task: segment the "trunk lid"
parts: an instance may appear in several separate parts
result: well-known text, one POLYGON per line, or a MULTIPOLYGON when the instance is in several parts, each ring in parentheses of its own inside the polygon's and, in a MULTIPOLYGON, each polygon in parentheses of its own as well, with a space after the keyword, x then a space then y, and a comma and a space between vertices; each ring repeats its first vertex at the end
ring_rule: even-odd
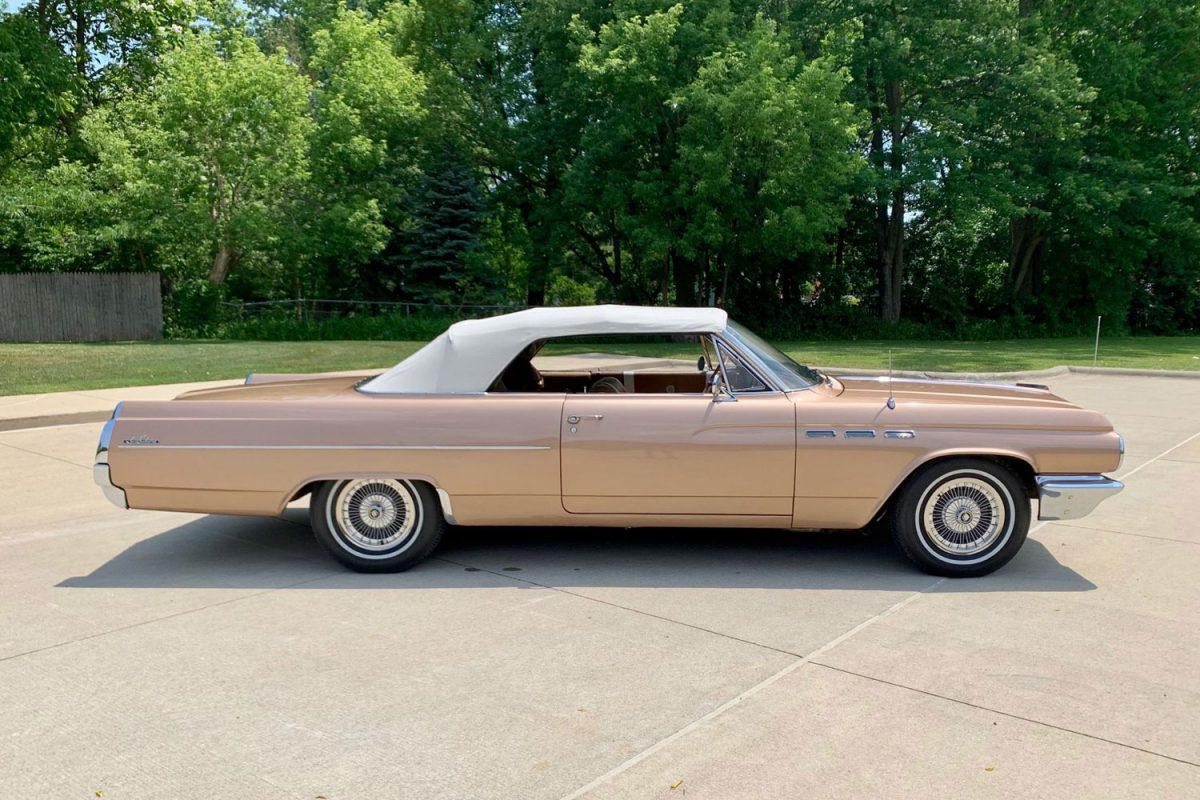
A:
POLYGON ((178 395, 174 400, 224 401, 303 400, 334 396, 353 390, 356 385, 379 373, 376 371, 358 372, 321 373, 304 375, 274 374, 250 374, 245 385, 195 390, 178 395))

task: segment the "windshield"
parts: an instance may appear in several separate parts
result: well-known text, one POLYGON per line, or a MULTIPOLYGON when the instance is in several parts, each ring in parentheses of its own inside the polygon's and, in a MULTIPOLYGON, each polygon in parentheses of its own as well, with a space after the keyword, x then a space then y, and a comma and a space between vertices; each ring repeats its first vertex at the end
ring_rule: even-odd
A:
POLYGON ((754 354, 770 371, 780 385, 787 391, 802 389, 825 381, 825 377, 817 370, 800 364, 757 335, 729 319, 726 330, 728 336, 738 345, 754 354))

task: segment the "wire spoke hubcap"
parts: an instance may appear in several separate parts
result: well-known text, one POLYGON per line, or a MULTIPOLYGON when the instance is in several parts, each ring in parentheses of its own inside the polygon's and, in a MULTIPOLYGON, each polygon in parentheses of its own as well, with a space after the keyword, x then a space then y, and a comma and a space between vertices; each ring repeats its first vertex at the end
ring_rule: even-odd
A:
POLYGON ((991 547, 1006 528, 1007 514, 999 492, 989 482, 973 477, 958 477, 941 484, 927 494, 920 513, 924 531, 932 544, 943 552, 957 556, 972 556, 991 547))
POLYGON ((334 507, 340 533, 357 548, 374 551, 389 550, 413 534, 419 514, 418 506, 408 485, 404 482, 387 479, 348 480, 338 491, 334 507))

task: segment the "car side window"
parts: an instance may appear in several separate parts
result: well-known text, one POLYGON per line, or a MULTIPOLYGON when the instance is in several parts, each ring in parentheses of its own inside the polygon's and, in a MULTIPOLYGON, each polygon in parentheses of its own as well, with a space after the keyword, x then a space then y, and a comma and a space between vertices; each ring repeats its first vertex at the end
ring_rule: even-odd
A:
POLYGON ((545 346, 508 365, 489 387, 489 393, 563 392, 569 394, 682 394, 703 395, 707 393, 707 377, 716 357, 709 336, 701 333, 625 334, 611 334, 553 337, 544 342, 545 346))
POLYGON ((718 345, 718 350, 724 370, 725 379, 731 392, 753 392, 770 391, 769 387, 751 370, 747 367, 726 348, 718 345))

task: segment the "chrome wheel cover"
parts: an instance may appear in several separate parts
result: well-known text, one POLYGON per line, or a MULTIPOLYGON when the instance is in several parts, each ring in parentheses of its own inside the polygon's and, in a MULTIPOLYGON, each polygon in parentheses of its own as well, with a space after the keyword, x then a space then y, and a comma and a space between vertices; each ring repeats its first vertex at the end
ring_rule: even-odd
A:
POLYGON ((993 478, 978 470, 959 470, 944 476, 925 490, 917 506, 916 521, 924 548, 940 560, 952 563, 971 564, 985 560, 1002 547, 1012 532, 1014 521, 1012 513, 1013 501, 1007 489, 993 478))
POLYGON ((342 547, 357 556, 369 558, 391 557, 404 550, 413 543, 419 526, 422 509, 419 497, 410 483, 393 479, 369 478, 344 481, 332 492, 327 512, 330 527, 342 547))

